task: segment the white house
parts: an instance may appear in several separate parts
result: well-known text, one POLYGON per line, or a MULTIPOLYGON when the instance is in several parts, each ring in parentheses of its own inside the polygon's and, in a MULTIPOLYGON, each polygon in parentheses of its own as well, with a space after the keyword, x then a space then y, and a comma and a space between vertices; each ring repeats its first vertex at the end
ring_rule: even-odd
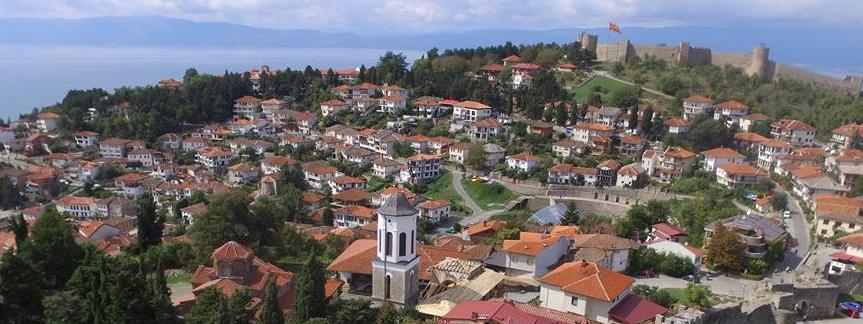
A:
POLYGON ((687 120, 691 120, 701 116, 709 116, 713 114, 714 106, 714 102, 711 98, 703 96, 692 96, 683 99, 683 117, 687 120))
POLYGON ((528 232, 520 232, 519 240, 504 240, 502 248, 495 248, 488 260, 488 264, 504 268, 507 275, 512 276, 520 276, 534 278, 542 277, 552 270, 554 265, 558 264, 568 252, 569 242, 569 236, 553 235, 528 232))
POLYGON ((98 147, 99 142, 99 133, 94 132, 90 131, 80 131, 75 134, 74 138, 76 145, 82 148, 98 147))
POLYGON ((491 117, 492 109, 491 107, 481 103, 473 101, 463 101, 453 105, 453 114, 452 116, 453 120, 463 120, 471 122, 476 122, 476 121, 491 117))
POLYGON ((540 159, 535 155, 534 155, 529 152, 523 152, 518 154, 510 156, 506 158, 508 168, 517 170, 520 172, 529 173, 538 168, 540 159))
POLYGON ((444 220, 448 219, 450 217, 451 205, 451 201, 443 199, 438 200, 433 200, 427 201, 423 203, 418 206, 419 212, 419 216, 428 219, 432 223, 437 223, 444 220))
POLYGON ((661 254, 665 253, 678 256, 689 260, 693 263, 695 272, 697 273, 701 267, 704 254, 702 250, 684 243, 681 243, 669 240, 658 240, 648 243, 647 247, 656 251, 661 254))
POLYGON ((349 105, 343 101, 336 99, 333 99, 322 102, 320 105, 322 116, 335 116, 348 109, 349 105))
POLYGON ((771 138, 789 143, 795 146, 811 146, 815 145, 815 134, 817 130, 816 128, 808 124, 798 120, 788 119, 781 119, 771 124, 771 138))
POLYGON ((611 126, 593 123, 580 123, 576 125, 573 131, 573 140, 584 143, 591 143, 594 137, 604 137, 608 138, 614 135, 615 128, 611 126))
POLYGON ((712 173, 720 166, 727 163, 743 163, 747 157, 733 149, 725 147, 720 147, 703 151, 701 153, 704 157, 703 168, 704 170, 712 173))

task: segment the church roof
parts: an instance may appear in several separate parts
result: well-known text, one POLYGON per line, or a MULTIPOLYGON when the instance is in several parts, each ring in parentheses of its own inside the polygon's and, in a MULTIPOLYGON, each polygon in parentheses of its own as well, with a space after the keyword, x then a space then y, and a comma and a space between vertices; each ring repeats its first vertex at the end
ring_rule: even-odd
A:
POLYGON ((404 194, 400 192, 396 192, 396 193, 387 197, 378 210, 378 213, 385 216, 411 216, 418 213, 417 209, 412 205, 404 194))

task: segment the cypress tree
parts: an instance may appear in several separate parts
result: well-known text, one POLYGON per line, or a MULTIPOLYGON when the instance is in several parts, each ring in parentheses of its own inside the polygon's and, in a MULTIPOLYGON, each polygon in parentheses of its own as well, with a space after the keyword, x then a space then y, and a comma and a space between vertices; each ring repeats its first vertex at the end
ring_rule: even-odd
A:
POLYGON ((260 323, 265 324, 284 324, 284 315, 278 303, 277 292, 278 288, 276 287, 275 282, 272 277, 270 277, 266 288, 264 302, 261 313, 260 323))
POLYGON ((317 259, 318 253, 317 249, 313 249, 309 258, 302 268, 298 278, 298 284, 297 299, 295 307, 295 316, 299 321, 304 321, 314 317, 322 317, 325 313, 325 305, 324 286, 325 278, 323 268, 317 259))
POLYGON ((28 233, 28 227, 27 223, 24 219, 23 214, 19 214, 12 217, 10 221, 10 226, 15 237, 16 246, 20 247, 23 242, 27 239, 28 233))
POLYGON ((142 253, 146 251, 148 247, 161 243, 162 231, 164 227, 164 220, 163 216, 157 213, 155 203, 151 197, 147 196, 138 200, 139 212, 137 219, 138 233, 138 251, 142 253))
POLYGON ((176 309, 173 307, 170 296, 170 290, 167 286, 167 284, 163 269, 160 255, 154 272, 150 279, 150 286, 152 298, 153 308, 155 311, 155 321, 161 323, 173 323, 177 322, 177 316, 176 309))

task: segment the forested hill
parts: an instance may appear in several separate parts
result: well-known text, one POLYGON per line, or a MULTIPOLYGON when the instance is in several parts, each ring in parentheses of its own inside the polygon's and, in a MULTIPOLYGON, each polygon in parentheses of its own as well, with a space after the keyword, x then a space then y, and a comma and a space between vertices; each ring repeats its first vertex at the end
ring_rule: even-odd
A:
POLYGON ((665 104, 672 111, 678 111, 682 105, 682 98, 693 95, 709 96, 720 102, 727 100, 738 100, 752 107, 752 112, 766 114, 773 120, 784 118, 798 119, 808 123, 817 128, 819 138, 825 140, 829 138, 833 129, 851 122, 863 122, 863 99, 827 90, 820 89, 795 81, 766 82, 757 78, 746 76, 741 69, 730 67, 702 66, 692 67, 682 67, 651 59, 631 64, 615 64, 606 66, 615 74, 624 79, 633 80, 649 88, 657 89, 676 97, 665 104))

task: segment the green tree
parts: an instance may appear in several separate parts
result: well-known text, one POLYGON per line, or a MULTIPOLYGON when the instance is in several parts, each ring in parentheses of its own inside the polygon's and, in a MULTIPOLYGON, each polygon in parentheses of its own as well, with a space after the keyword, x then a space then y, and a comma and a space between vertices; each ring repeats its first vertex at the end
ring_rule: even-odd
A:
POLYGON ((23 198, 17 189, 13 184, 11 180, 6 176, 2 176, 0 179, 0 209, 13 209, 22 205, 25 200, 23 198))
POLYGON ((344 299, 338 301, 333 307, 330 318, 332 323, 337 324, 371 323, 376 322, 377 314, 375 309, 371 307, 371 301, 367 299, 344 299))
POLYGON ((773 196, 771 200, 771 206, 772 206, 774 210, 782 210, 787 208, 788 202, 788 196, 783 193, 778 191, 773 193, 773 196))
POLYGON ((65 219, 53 206, 49 206, 33 228, 27 248, 21 251, 23 257, 33 264, 42 276, 40 282, 44 283, 46 289, 55 290, 62 288, 73 274, 83 256, 83 251, 76 243, 72 234, 72 228, 67 224, 65 219))
POLYGON ((558 126, 564 126, 566 125, 569 118, 565 103, 562 102, 560 103, 554 107, 555 113, 555 118, 554 116, 555 121, 558 126))
POLYGON ((581 220, 581 215, 574 202, 569 202, 567 205, 567 210, 562 220, 562 224, 569 225, 578 225, 581 220))
POLYGON ((5 252, 0 259, 0 313, 4 323, 38 323, 42 321, 43 312, 42 297, 39 274, 34 267, 25 260, 14 254, 14 248, 5 252))
POLYGON ((465 157, 465 165, 475 170, 485 170, 486 166, 487 160, 483 144, 479 143, 473 143, 469 147, 465 157))
POLYGON ((377 66, 377 72, 381 77, 382 82, 392 84, 402 83, 407 72, 407 68, 408 64, 406 60, 406 56, 402 53, 396 54, 388 50, 379 60, 377 66))
POLYGON ((84 311, 81 307, 81 302, 79 298, 70 293, 65 291, 61 291, 50 296, 45 297, 43 301, 44 309, 44 319, 45 323, 53 324, 82 323, 88 323, 84 317, 84 311))
POLYGON ((404 158, 409 157, 415 154, 414 150, 411 146, 410 142, 405 141, 403 142, 396 142, 393 147, 395 156, 398 157, 404 158))
POLYGON ((9 224, 11 230, 15 237, 16 246, 22 247, 21 246, 26 240, 28 236, 28 225, 22 214, 18 214, 11 217, 9 224))
POLYGON ((675 297, 666 289, 657 289, 656 291, 648 296, 648 300, 649 299, 654 302, 667 308, 671 307, 676 301, 675 297))
POLYGON ((334 222, 334 214, 332 208, 329 207, 331 206, 326 206, 323 212, 323 221, 324 225, 329 226, 333 226, 334 222))
POLYGON ((683 298, 686 305, 699 307, 704 308, 711 306, 711 301, 710 301, 712 294, 709 288, 705 285, 698 285, 689 283, 683 291, 683 298))
POLYGON ((282 324, 285 322, 282 310, 278 303, 277 292, 278 289, 272 277, 268 281, 262 308, 260 315, 260 323, 265 324, 282 324))
POLYGON ((718 224, 715 228, 706 249, 706 260, 719 269, 736 272, 741 270, 743 266, 742 254, 744 247, 743 243, 738 238, 737 234, 730 230, 722 224, 718 224))
POLYGON ((636 106, 637 108, 639 99, 639 92, 638 88, 629 86, 631 87, 625 87, 617 88, 613 90, 609 93, 609 100, 608 104, 615 107, 619 107, 625 109, 636 106))
POLYGON ((701 151, 720 146, 730 146, 733 134, 725 125, 722 121, 718 121, 713 119, 707 119, 705 120, 697 120, 686 135, 686 139, 689 144, 688 147, 696 151, 701 151))
POLYGON ((317 249, 312 249, 312 252, 298 275, 297 300, 295 305, 294 314, 296 319, 303 321, 316 317, 322 317, 325 313, 325 307, 324 284, 326 280, 323 267, 317 259, 318 255, 317 249))
POLYGON ((155 203, 149 195, 138 200, 138 208, 139 212, 137 217, 138 239, 137 250, 142 252, 151 246, 161 243, 164 226, 165 218, 163 214, 157 213, 155 203))
POLYGON ((277 220, 275 215, 256 208, 254 214, 249 207, 251 201, 246 192, 239 190, 229 192, 215 196, 207 206, 207 210, 197 217, 190 233, 191 238, 200 260, 206 260, 214 249, 229 241, 234 241, 246 245, 264 255, 268 252, 263 246, 279 247, 278 231, 284 223, 277 220))
POLYGON ((177 311, 172 305, 170 288, 168 288, 162 263, 161 254, 156 264, 156 268, 148 280, 150 286, 154 313, 155 321, 159 323, 177 323, 177 311))
POLYGON ((218 324, 223 323, 222 318, 224 310, 223 297, 219 291, 214 286, 206 289, 195 297, 195 305, 191 310, 187 318, 187 323, 194 324, 218 324))
POLYGON ((399 324, 399 315, 398 310, 395 309, 390 303, 385 301, 381 307, 380 307, 377 319, 375 323, 378 324, 399 324))

